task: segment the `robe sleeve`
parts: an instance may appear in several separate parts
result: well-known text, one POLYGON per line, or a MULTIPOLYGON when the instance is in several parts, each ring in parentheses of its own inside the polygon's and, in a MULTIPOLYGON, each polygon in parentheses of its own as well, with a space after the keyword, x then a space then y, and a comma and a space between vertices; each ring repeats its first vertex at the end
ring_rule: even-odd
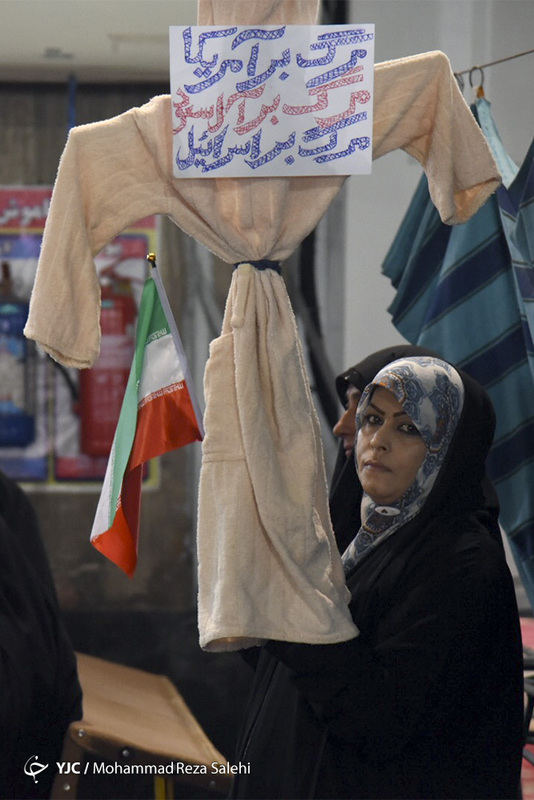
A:
POLYGON ((395 149, 402 149, 421 163, 427 175, 430 195, 444 223, 453 224, 465 222, 476 212, 502 181, 496 164, 490 167, 491 153, 486 140, 482 137, 472 114, 459 89, 447 56, 438 50, 376 65, 375 74, 373 137, 373 158, 378 158, 395 149))

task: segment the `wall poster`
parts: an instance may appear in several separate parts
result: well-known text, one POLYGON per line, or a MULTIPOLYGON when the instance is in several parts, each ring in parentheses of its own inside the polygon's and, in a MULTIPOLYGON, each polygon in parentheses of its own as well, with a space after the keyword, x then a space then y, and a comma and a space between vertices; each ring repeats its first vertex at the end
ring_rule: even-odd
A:
MULTIPOLYGON (((0 189, 0 469, 29 488, 100 490, 134 352, 137 310, 148 269, 146 255, 157 250, 157 219, 153 216, 141 220, 110 243, 95 259, 102 295, 101 322, 102 336, 100 356, 91 370, 69 369, 57 363, 21 333, 26 320, 52 188, 7 186, 0 189)), ((147 465, 146 482, 150 485, 157 481, 157 464, 147 465)))

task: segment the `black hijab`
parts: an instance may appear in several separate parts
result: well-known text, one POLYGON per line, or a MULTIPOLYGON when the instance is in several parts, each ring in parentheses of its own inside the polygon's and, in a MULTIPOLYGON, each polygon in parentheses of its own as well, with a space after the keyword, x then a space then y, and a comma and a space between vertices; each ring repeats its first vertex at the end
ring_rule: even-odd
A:
MULTIPOLYGON (((359 530, 362 489, 356 472, 354 455, 346 457, 342 444, 340 444, 332 479, 329 502, 332 524, 339 551, 343 553, 359 530)), ((362 392, 380 370, 396 359, 413 356, 430 356, 442 358, 440 354, 427 348, 402 344, 379 350, 336 377, 336 389, 341 403, 346 407, 346 392, 349 386, 353 386, 362 392)), ((498 542, 502 545, 502 539, 498 522, 499 506, 496 492, 487 474, 476 476, 478 507, 477 516, 498 542)), ((462 370, 458 371, 471 399, 464 410, 465 424, 461 430, 468 430, 470 422, 475 427, 477 415, 484 415, 488 420, 493 431, 494 419, 494 412, 490 399, 482 388, 462 370)), ((467 474, 462 467, 463 460, 458 458, 457 471, 463 472, 465 491, 473 485, 473 475, 467 474)))

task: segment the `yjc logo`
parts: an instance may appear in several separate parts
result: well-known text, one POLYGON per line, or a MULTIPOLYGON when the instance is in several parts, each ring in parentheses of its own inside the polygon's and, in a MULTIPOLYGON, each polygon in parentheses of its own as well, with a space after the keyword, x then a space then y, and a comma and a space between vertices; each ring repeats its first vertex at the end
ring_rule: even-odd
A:
POLYGON ((80 770, 81 762, 56 762, 58 770, 61 775, 69 774, 69 772, 77 775, 81 774, 80 770))
POLYGON ((38 783, 36 776, 42 772, 43 770, 47 769, 48 765, 40 764, 36 755, 29 757, 24 767, 25 774, 32 777, 35 783, 38 783))

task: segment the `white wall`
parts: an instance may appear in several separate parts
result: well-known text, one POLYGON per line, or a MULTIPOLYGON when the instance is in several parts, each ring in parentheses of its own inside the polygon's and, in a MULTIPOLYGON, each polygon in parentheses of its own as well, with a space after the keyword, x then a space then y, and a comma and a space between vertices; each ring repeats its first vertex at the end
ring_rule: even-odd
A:
MULTIPOLYGON (((336 369, 342 369, 377 349, 403 340, 391 324, 387 308, 394 295, 388 279, 380 274, 381 264, 402 219, 422 172, 418 163, 400 150, 374 162, 372 176, 351 177, 346 186, 344 306, 344 342, 335 364, 336 369)), ((436 49, 445 51, 455 72, 534 48, 534 0, 351 0, 350 22, 374 22, 376 26, 376 62, 436 49)), ((534 134, 534 53, 484 70, 484 88, 502 139, 510 155, 519 163, 523 159, 534 134)), ((464 96, 469 103, 474 94, 467 78, 464 96)), ((478 84, 479 72, 472 76, 478 84)))

